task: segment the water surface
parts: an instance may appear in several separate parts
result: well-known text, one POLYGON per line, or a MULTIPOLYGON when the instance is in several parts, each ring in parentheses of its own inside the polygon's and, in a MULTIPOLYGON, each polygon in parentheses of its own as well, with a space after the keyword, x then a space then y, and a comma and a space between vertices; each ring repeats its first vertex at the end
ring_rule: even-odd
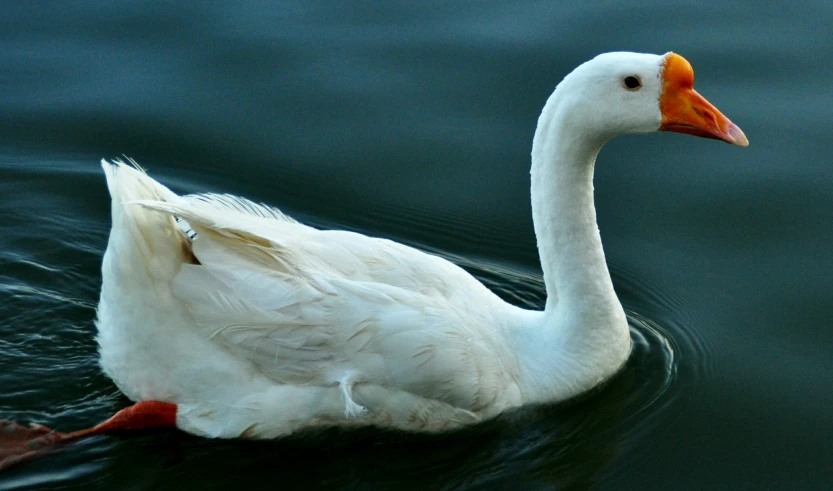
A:
POLYGON ((129 403, 97 368, 94 317, 109 221, 109 203, 98 159, 128 154, 177 192, 228 191, 278 206, 307 223, 387 237, 443 255, 465 267, 507 300, 530 309, 543 306, 543 290, 529 211, 529 150, 539 110, 557 82, 576 65, 603 51, 679 52, 694 64, 698 89, 743 129, 752 143, 748 149, 672 134, 624 137, 604 147, 595 172, 599 223, 616 290, 629 315, 635 350, 625 369, 605 386, 570 404, 520 409, 480 426, 436 438, 370 429, 322 431, 273 442, 216 442, 167 431, 131 438, 100 437, 0 475, 0 489, 226 489, 261 486, 339 489, 513 488, 534 489, 700 489, 827 488, 833 477, 831 280, 833 132, 832 8, 824 1, 790 7, 749 2, 605 2, 576 6, 569 2, 237 2, 204 2, 192 8, 173 2, 34 2, 6 5, 0 15, 0 352, 0 415, 67 429, 92 425, 129 403))

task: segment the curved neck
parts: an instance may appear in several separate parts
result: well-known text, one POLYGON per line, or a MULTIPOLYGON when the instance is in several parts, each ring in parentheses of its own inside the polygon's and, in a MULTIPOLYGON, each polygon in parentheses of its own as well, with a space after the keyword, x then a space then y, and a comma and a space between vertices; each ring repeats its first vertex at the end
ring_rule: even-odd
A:
POLYGON ((570 110, 558 105, 558 90, 546 105, 542 113, 533 143, 531 177, 531 196, 533 220, 548 297, 545 311, 552 314, 556 309, 591 310, 597 314, 601 310, 609 308, 620 310, 607 267, 597 224, 594 202, 593 177, 596 157, 605 140, 601 138, 589 138, 579 130, 580 126, 570 121, 570 110))
POLYGON ((514 341, 518 350, 524 397, 529 401, 563 400, 588 390, 617 371, 627 358, 630 348, 629 330, 624 312, 615 294, 606 264, 596 218, 593 196, 593 178, 595 159, 606 139, 581 130, 580 112, 573 110, 567 102, 559 105, 557 89, 542 112, 533 144, 531 178, 533 219, 548 297, 545 312, 526 317, 519 323, 523 327, 515 331, 514 341))

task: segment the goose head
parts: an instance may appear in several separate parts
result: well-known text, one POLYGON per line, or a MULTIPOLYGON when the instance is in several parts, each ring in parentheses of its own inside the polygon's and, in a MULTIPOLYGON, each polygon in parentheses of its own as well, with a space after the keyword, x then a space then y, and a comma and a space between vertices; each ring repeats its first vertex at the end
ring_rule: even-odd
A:
POLYGON ((743 132, 693 88, 694 76, 692 67, 684 57, 670 52, 664 55, 613 52, 603 54, 579 66, 558 85, 554 94, 559 103, 554 108, 555 116, 586 137, 603 142, 619 134, 670 131, 717 139, 740 146, 748 146, 748 141, 743 132))

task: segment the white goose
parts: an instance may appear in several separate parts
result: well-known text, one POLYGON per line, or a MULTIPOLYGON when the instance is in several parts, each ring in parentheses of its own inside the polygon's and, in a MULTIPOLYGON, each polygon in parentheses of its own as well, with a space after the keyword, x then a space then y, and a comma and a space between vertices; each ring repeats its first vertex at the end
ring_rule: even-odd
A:
POLYGON ((578 67, 559 84, 542 111, 532 145, 532 212, 548 297, 544 312, 529 311, 507 304, 462 269, 443 259, 391 241, 340 231, 319 231, 294 221, 273 209, 235 197, 216 195, 178 196, 139 170, 120 163, 103 163, 112 200, 112 230, 103 263, 103 283, 98 313, 101 366, 130 399, 141 402, 91 430, 60 435, 64 439, 115 428, 169 425, 206 437, 272 438, 317 425, 377 425, 415 431, 440 431, 488 419, 509 408, 531 403, 563 400, 587 391, 617 372, 630 352, 629 330, 607 269, 594 209, 592 180, 597 153, 608 139, 621 134, 668 130, 715 138, 746 147, 748 143, 742 131, 693 90, 693 72, 687 60, 675 54, 605 53, 578 67), (174 216, 186 221, 196 234, 193 238, 175 223, 174 216))

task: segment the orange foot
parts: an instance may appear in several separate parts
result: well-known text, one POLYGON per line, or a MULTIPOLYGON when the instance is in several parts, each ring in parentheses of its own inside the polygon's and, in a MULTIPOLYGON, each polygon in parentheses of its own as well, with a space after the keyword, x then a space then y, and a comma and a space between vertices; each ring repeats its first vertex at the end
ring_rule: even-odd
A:
POLYGON ((31 427, 23 427, 14 422, 4 420, 0 420, 0 470, 30 459, 38 455, 48 452, 59 444, 61 435, 43 426, 36 425, 31 427))
POLYGON ((123 430, 133 430, 170 427, 176 427, 176 405, 157 401, 142 401, 120 411, 104 422, 93 427, 69 433, 56 432, 44 426, 36 425, 25 427, 10 421, 0 420, 0 470, 31 459, 57 449, 64 444, 90 436, 123 430))

